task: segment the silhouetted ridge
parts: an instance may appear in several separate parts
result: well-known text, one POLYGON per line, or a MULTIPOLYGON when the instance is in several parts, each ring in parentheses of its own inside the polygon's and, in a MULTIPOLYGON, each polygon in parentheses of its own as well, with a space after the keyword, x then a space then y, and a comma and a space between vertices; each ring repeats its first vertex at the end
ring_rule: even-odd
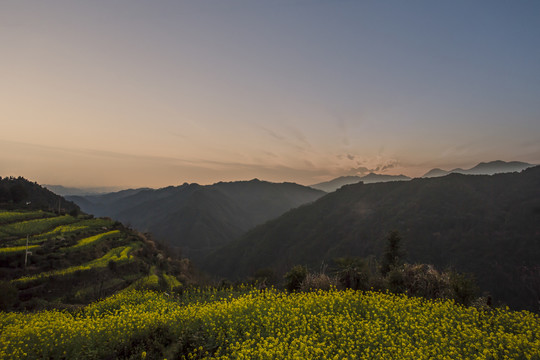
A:
POLYGON ((444 176, 450 173, 459 173, 473 175, 491 175, 499 173, 518 172, 534 166, 536 165, 527 163, 516 161, 507 162, 499 160, 487 162, 482 162, 478 164, 472 168, 466 170, 459 168, 454 169, 449 171, 442 170, 437 168, 431 170, 422 176, 423 178, 429 177, 433 177, 444 176))

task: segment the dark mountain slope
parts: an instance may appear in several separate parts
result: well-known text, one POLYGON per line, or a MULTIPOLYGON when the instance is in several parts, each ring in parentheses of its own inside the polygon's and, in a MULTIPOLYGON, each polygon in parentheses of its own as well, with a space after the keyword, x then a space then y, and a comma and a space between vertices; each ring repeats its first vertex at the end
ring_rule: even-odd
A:
POLYGON ((240 239, 213 253, 205 263, 206 269, 215 274, 238 278, 254 273, 258 269, 270 267, 282 273, 295 264, 306 264, 314 268, 320 267, 322 261, 328 262, 337 257, 380 255, 388 232, 395 229, 401 232, 410 262, 432 263, 441 268, 452 265, 457 271, 474 273, 482 289, 489 290, 495 297, 515 306, 531 308, 537 306, 538 296, 523 278, 525 272, 540 267, 540 166, 522 172, 487 176, 468 176, 456 174, 430 179, 416 179, 406 182, 349 185, 308 205, 290 211, 279 218, 253 229, 240 239))
POLYGON ((368 173, 370 174, 361 177, 359 176, 343 176, 329 181, 316 184, 309 186, 313 188, 321 190, 327 192, 332 192, 336 190, 345 185, 354 184, 361 182, 366 184, 373 183, 395 181, 404 181, 412 179, 403 175, 386 175, 382 174, 368 173))
POLYGON ((315 200, 324 195, 324 192, 292 183, 272 183, 256 180, 251 181, 231 182, 222 182, 207 186, 195 184, 185 184, 181 186, 164 188, 156 190, 150 189, 140 190, 125 196, 110 194, 93 197, 70 197, 86 211, 101 216, 107 216, 124 222, 143 232, 150 232, 157 238, 182 249, 186 255, 196 260, 210 251, 238 237, 250 228, 276 217, 295 207, 315 200))

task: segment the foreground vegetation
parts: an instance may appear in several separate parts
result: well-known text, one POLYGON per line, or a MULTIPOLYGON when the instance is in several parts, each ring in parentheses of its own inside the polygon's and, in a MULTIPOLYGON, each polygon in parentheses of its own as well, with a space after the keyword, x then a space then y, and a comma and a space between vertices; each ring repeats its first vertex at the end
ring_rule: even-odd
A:
POLYGON ((483 310, 457 305, 452 301, 432 301, 387 293, 335 290, 300 293, 286 293, 270 289, 262 291, 252 289, 248 291, 190 291, 176 297, 156 292, 126 291, 72 313, 64 311, 47 311, 35 313, 0 313, 0 358, 100 359, 107 358, 155 359, 169 358, 202 359, 406 359, 540 359, 540 317, 530 312, 512 312, 507 309, 483 310))

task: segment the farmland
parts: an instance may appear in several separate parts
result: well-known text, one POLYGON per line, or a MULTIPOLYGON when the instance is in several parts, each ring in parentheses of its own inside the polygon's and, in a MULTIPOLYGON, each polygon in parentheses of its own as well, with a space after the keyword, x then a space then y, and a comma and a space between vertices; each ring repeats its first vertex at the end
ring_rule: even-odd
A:
POLYGON ((128 288, 132 289, 145 288, 156 289, 162 287, 169 290, 189 282, 184 274, 188 272, 189 263, 165 258, 156 248, 154 243, 141 234, 127 228, 121 224, 106 218, 94 218, 88 215, 58 215, 50 212, 21 210, 5 211, 0 212, 0 273, 2 282, 14 295, 3 301, 0 309, 31 310, 68 308, 74 306, 78 307, 128 288), (161 269, 168 268, 171 274, 161 269))
POLYGON ((117 358, 250 359, 422 359, 540 359, 540 317, 530 312, 512 312, 507 309, 481 310, 471 307, 463 307, 447 300, 433 301, 376 292, 344 291, 333 290, 290 294, 271 289, 263 291, 253 289, 217 291, 209 289, 192 291, 176 297, 150 291, 126 291, 90 305, 76 312, 48 311, 33 314, 5 313, 0 314, 0 357, 5 358, 97 359, 113 357, 117 358))

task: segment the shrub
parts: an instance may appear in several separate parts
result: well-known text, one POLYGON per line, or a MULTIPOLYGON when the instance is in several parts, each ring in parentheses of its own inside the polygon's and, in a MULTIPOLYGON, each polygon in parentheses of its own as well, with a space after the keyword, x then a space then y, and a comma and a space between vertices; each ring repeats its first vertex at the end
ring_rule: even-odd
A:
POLYGON ((286 281, 285 286, 289 292, 300 290, 302 283, 308 274, 308 270, 305 266, 297 265, 290 270, 284 277, 286 281))
POLYGON ((450 285, 452 292, 452 298, 458 303, 468 306, 475 300, 478 290, 475 280, 469 275, 453 272, 455 271, 449 271, 449 279, 450 285))
POLYGON ((5 281, 0 281, 0 311, 7 311, 11 309, 16 303, 18 299, 18 293, 17 288, 10 283, 5 281))
POLYGON ((301 282, 300 289, 302 291, 324 290, 326 291, 331 289, 337 287, 338 282, 336 278, 332 276, 332 278, 327 275, 322 273, 316 274, 310 274, 312 273, 306 275, 305 279, 301 282))

